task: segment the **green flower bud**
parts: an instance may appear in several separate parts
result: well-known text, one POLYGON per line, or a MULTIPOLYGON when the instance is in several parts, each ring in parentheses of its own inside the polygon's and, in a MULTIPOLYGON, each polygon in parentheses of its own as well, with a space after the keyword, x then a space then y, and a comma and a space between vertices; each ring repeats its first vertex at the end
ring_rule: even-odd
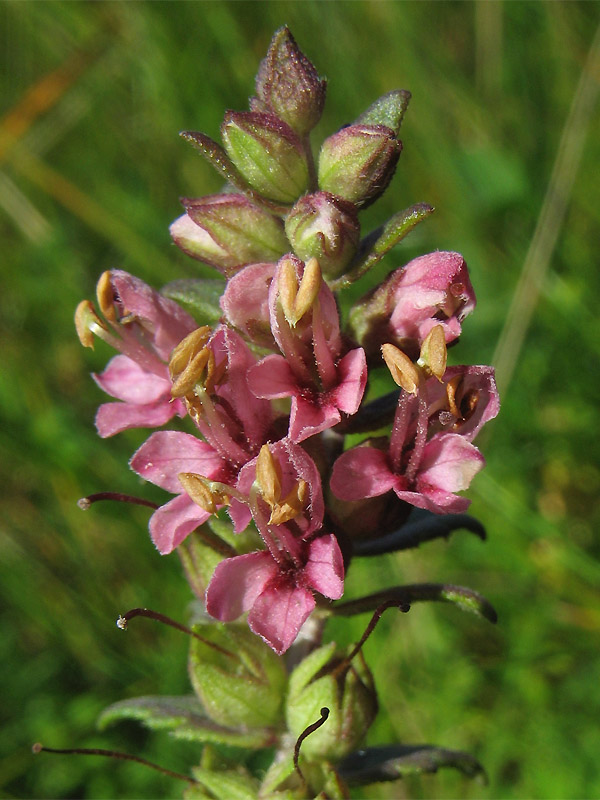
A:
POLYGON ((292 209, 286 219, 285 230, 295 252, 302 260, 307 261, 312 257, 317 259, 324 275, 330 278, 338 277, 350 262, 356 251, 360 235, 360 227, 355 207, 341 198, 326 192, 319 192, 303 196, 292 209))
POLYGON ((232 162, 251 187, 264 197, 270 200, 290 205, 307 190, 309 176, 307 159, 300 139, 290 126, 272 114, 253 112, 230 112, 226 113, 222 129, 222 135, 225 149, 232 162))
POLYGON ((197 639, 192 640, 189 659, 189 671, 192 684, 209 717, 219 724, 231 727, 262 727, 276 725, 282 716, 282 702, 287 678, 283 663, 268 646, 245 626, 214 624, 195 626, 195 631, 215 647, 197 639))
POLYGON ((170 229, 171 235, 176 244, 189 255, 215 267, 228 277, 236 273, 241 267, 251 263, 276 261, 289 249, 281 220, 253 203, 242 194, 222 194, 193 199, 186 199, 182 201, 187 213, 172 224, 170 229))
POLYGON ((261 104, 285 122, 301 136, 306 135, 320 120, 325 99, 326 79, 320 79, 315 68, 298 47, 291 33, 286 26, 277 31, 273 37, 266 57, 261 63, 256 80, 256 90, 258 97, 251 101, 253 110, 260 110, 256 107, 261 104))
POLYGON ((302 753, 306 760, 326 760, 337 761, 352 752, 362 741, 377 712, 377 700, 372 676, 360 652, 351 664, 344 664, 342 656, 335 652, 335 642, 314 651, 298 665, 290 677, 286 709, 286 718, 289 730, 296 738, 321 716, 320 708, 327 707, 330 712, 329 717, 323 725, 304 739, 302 743, 302 753))
POLYGON ((400 141, 396 139, 393 130, 382 125, 351 125, 332 135, 323 143, 319 157, 318 182, 320 189, 339 195, 343 198, 360 206, 365 206, 372 202, 385 191, 393 175, 402 147, 400 141))

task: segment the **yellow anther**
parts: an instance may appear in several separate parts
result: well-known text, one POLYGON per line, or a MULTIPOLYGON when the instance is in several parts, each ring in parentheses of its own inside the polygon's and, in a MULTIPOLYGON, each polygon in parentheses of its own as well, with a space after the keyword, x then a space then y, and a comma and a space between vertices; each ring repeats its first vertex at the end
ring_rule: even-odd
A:
POLYGON ((225 486, 216 482, 212 482, 200 475, 193 473, 179 473, 178 479, 188 496, 199 506, 210 514, 217 513, 217 505, 227 505, 230 501, 229 495, 225 486))
POLYGON ((294 314, 297 323, 313 306, 319 293, 322 282, 322 275, 319 263, 316 258, 311 258, 305 265, 304 272, 294 302, 294 314))
POLYGON ((214 357, 211 351, 206 348, 204 348, 191 359, 183 371, 174 380, 171 390, 172 397, 182 397, 189 394, 193 391, 195 385, 199 383, 207 364, 212 357, 214 362, 214 357))
POLYGON ((420 372, 418 368, 403 351, 389 343, 381 345, 381 350, 383 358, 396 384, 409 393, 416 394, 418 390, 420 381, 420 372))
POLYGON ((101 274, 96 287, 96 294, 99 308, 106 319, 112 322, 116 321, 117 317, 114 302, 114 294, 111 279, 111 275, 110 271, 106 271, 101 274))
POLYGON ((94 345, 94 331, 105 330, 103 323, 96 312, 92 303, 87 300, 83 300, 78 305, 75 314, 75 323, 76 331, 82 345, 93 349, 94 345))
POLYGON ((457 375, 446 384, 446 391, 449 411, 456 417, 460 419, 462 416, 461 412, 456 403, 456 395, 459 387, 463 380, 463 376, 457 375))
POLYGON ((172 352, 169 365, 169 369, 172 377, 180 374, 199 351, 204 348, 211 334, 211 328, 208 326, 202 326, 189 334, 176 346, 172 352))
POLYGON ((285 258, 281 263, 278 281, 279 299, 286 319, 292 327, 296 324, 294 313, 295 302, 298 290, 298 282, 295 267, 293 261, 289 258, 285 258))
POLYGON ((417 363, 427 372, 435 377, 441 382, 446 369, 447 357, 447 351, 443 326, 437 324, 429 333, 423 342, 421 347, 420 356, 417 363))
POLYGON ((301 514, 304 509, 308 495, 308 485, 304 480, 300 479, 294 486, 283 501, 272 506, 272 510, 268 524, 282 524, 295 518, 301 514))
POLYGON ((262 495, 265 500, 271 508, 279 502, 281 492, 280 471, 279 466, 271 453, 267 444, 262 446, 257 459, 256 470, 256 479, 262 495))

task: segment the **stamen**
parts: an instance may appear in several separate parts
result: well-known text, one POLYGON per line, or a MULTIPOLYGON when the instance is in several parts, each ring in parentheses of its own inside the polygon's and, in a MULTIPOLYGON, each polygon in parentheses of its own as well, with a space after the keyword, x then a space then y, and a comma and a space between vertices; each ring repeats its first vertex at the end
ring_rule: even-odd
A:
POLYGON ((116 624, 121 630, 127 630, 128 622, 135 617, 140 616, 152 619, 174 628, 195 638, 212 649, 229 658, 238 659, 237 655, 222 647, 206 639, 191 629, 165 615, 146 608, 133 608, 124 615, 119 615, 116 624))
POLYGON ((382 356, 388 368, 395 383, 407 392, 411 394, 416 394, 418 390, 420 381, 420 373, 418 368, 404 352, 390 343, 386 343, 381 346, 382 356))
POLYGON ((160 772, 170 777, 190 783, 197 784, 198 782, 194 778, 181 774, 160 766, 140 757, 127 753, 99 748, 78 748, 58 749, 46 747, 39 743, 35 743, 32 747, 32 751, 35 755, 41 752, 47 752, 56 754, 97 755, 116 759, 132 761, 160 772))
POLYGON ((301 745, 306 738, 320 728, 328 719, 330 712, 327 707, 320 708, 321 718, 307 727, 300 735, 297 740, 295 746, 293 759, 294 763, 294 767, 304 786, 307 787, 307 783, 299 766, 299 757, 301 745))
POLYGON ((134 496, 113 492, 99 492, 79 499, 77 502, 78 507, 83 510, 88 510, 94 502, 109 500, 146 506, 155 510, 160 506, 152 501, 134 496))
POLYGON ((105 271, 100 277, 97 284, 96 293, 98 304, 100 310, 107 320, 113 322, 117 320, 117 316, 114 303, 114 293, 111 281, 111 275, 110 271, 105 271))
POLYGON ((447 350, 443 326, 437 324, 429 333, 423 342, 421 347, 420 356, 417 363, 422 368, 428 373, 434 376, 441 382, 446 369, 447 357, 447 350))

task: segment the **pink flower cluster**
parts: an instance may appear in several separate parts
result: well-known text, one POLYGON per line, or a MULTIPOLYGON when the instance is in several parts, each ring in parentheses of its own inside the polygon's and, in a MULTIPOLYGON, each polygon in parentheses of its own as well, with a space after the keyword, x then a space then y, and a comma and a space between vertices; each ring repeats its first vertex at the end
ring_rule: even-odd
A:
POLYGON ((158 428, 176 416, 190 418, 186 429, 154 431, 129 462, 137 474, 175 496, 154 512, 149 523, 151 537, 160 554, 170 553, 219 509, 226 509, 236 533, 255 527, 261 547, 220 561, 204 597, 209 614, 226 622, 248 612, 248 626, 278 653, 286 651, 317 604, 342 597, 349 535, 325 505, 329 490, 342 502, 372 498, 392 491, 404 503, 438 513, 464 511, 470 502, 455 493, 467 488, 484 460, 472 442, 481 427, 499 411, 492 368, 481 366, 446 366, 446 344, 459 337, 462 319, 476 304, 464 261, 458 254, 437 252, 414 260, 357 304, 370 329, 341 333, 337 302, 314 257, 305 263, 288 254, 275 263, 255 263, 228 271, 228 281, 221 301, 222 319, 216 328, 200 327, 181 307, 122 270, 105 273, 98 286, 99 316, 91 303, 81 303, 75 320, 84 345, 96 334, 120 350, 102 374, 93 376, 102 389, 118 401, 101 405, 95 422, 103 438, 133 427, 158 428), (381 366, 381 345, 384 358, 401 390, 390 437, 370 439, 344 453, 342 428, 360 410, 366 390, 369 365, 381 366))

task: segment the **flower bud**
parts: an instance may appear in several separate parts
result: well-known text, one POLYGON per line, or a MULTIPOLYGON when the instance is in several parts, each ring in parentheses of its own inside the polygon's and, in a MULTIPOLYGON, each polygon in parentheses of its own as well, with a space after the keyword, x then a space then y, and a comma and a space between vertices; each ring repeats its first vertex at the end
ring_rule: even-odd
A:
POLYGON ((318 182, 320 189, 337 195, 359 206, 364 206, 372 202, 385 191, 393 175, 402 147, 400 141, 395 138, 394 131, 382 125, 351 125, 332 135, 323 143, 319 157, 318 182))
POLYGON ((360 228, 355 207, 341 198, 323 191, 303 196, 295 205, 287 217, 285 225, 286 232, 295 252, 302 260, 307 261, 313 257, 317 259, 325 276, 332 278, 339 276, 355 254, 360 236, 360 228))
POLYGON ((330 713, 326 722, 302 742, 302 753, 308 761, 312 759, 337 761, 359 746, 377 712, 377 700, 372 676, 360 653, 350 664, 344 664, 343 656, 335 651, 336 646, 333 642, 312 652, 296 668, 290 676, 286 710, 286 720, 290 731, 296 738, 321 716, 321 709, 327 707, 330 713))
POLYGON ((301 136, 306 135, 317 123, 321 116, 325 99, 326 79, 320 79, 314 66, 298 47, 288 27, 281 27, 273 37, 267 55, 260 65, 256 80, 257 99, 301 136))
POLYGON ((221 129, 225 149, 232 162, 251 187, 266 198, 285 204, 292 204, 299 196, 305 192, 308 184, 308 166, 306 156, 299 138, 292 128, 273 114, 253 112, 230 112, 226 113, 224 122, 221 129))
POLYGON ((461 332, 461 321, 475 308, 475 297, 464 259, 459 253, 437 251, 417 258, 391 273, 385 281, 360 300, 350 312, 349 323, 351 333, 366 351, 368 357, 375 356, 383 342, 389 342, 404 350, 410 358, 418 358, 421 346, 434 326, 442 325, 446 345, 457 339, 461 332))
POLYGON ((210 624, 195 627, 204 641, 194 638, 190 650, 189 671, 192 684, 209 717, 219 724, 231 727, 263 727, 276 724, 282 716, 281 706, 286 684, 286 673, 282 660, 258 637, 245 626, 210 624))
POLYGON ((281 221, 240 194, 220 194, 182 201, 187 213, 172 224, 170 230, 173 240, 187 254, 215 267, 228 277, 234 274, 246 264, 264 261, 276 261, 289 248, 281 221))
POLYGON ((371 125, 383 125, 389 128, 398 136, 401 124, 408 105, 411 98, 411 93, 405 90, 393 90, 380 97, 375 101, 355 120, 354 124, 371 125))

